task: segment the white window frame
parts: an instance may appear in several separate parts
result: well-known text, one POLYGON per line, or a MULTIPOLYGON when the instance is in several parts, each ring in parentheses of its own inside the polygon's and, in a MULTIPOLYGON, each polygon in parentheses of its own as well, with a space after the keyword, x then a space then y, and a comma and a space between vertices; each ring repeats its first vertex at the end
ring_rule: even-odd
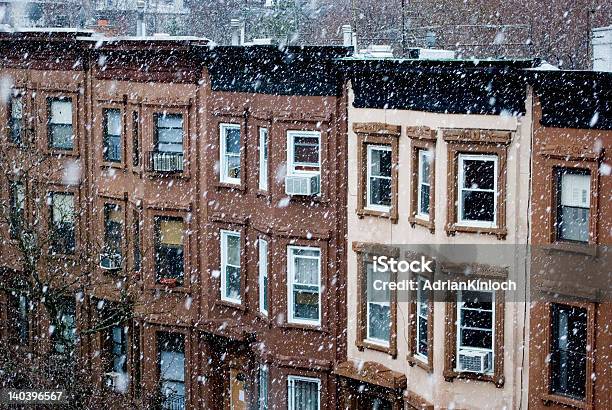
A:
MULTIPOLYGON (((421 340, 420 337, 420 326, 422 318, 421 313, 421 296, 424 291, 423 287, 426 279, 422 277, 418 277, 418 287, 416 293, 416 320, 415 343, 414 356, 418 359, 425 363, 428 361, 428 357, 431 353, 428 348, 428 355, 424 355, 419 352, 419 348, 421 340)), ((429 337, 429 331, 431 324, 429 318, 429 301, 425 302, 427 306, 427 317, 424 319, 427 321, 428 331, 428 339, 429 337)), ((430 341, 427 340, 428 346, 430 341)))
POLYGON ((269 150, 269 133, 268 128, 262 126, 259 130, 259 190, 264 191, 268 191, 268 172, 269 150))
MULTIPOLYGON (((227 158, 228 156, 226 150, 226 136, 228 129, 238 129, 241 134, 241 127, 239 124, 225 123, 221 123, 219 127, 220 127, 219 135, 220 137, 220 160, 219 164, 220 166, 219 173, 221 182, 231 184, 239 185, 241 182, 241 178, 234 178, 227 175, 227 169, 228 163, 227 158)), ((241 164, 242 148, 242 135, 240 135, 240 145, 241 145, 238 156, 241 164)), ((241 177, 243 173, 242 166, 240 172, 241 177)), ((235 154, 231 154, 231 156, 236 156, 235 154)))
POLYGON ((266 306, 266 292, 264 292, 264 289, 268 288, 268 298, 269 296, 269 281, 265 281, 268 279, 269 275, 268 269, 269 265, 269 248, 268 241, 260 238, 258 241, 259 269, 259 305, 260 311, 263 315, 268 316, 268 309, 264 306, 266 306))
MULTIPOLYGON (((491 367, 490 371, 483 374, 490 375, 495 373, 495 357, 496 353, 495 349, 496 343, 495 323, 496 325, 495 308, 496 301, 495 299, 495 291, 477 291, 481 293, 491 293, 491 312, 492 316, 491 325, 491 349, 480 348, 461 345, 461 329, 462 325, 461 318, 461 312, 463 309, 468 310, 472 310, 489 311, 487 310, 469 308, 465 308, 464 309, 462 299, 463 294, 461 290, 457 295, 456 324, 456 355, 457 359, 461 349, 468 349, 474 351, 487 352, 491 352, 491 367)), ((489 329, 472 327, 463 327, 468 329, 489 331, 489 329)), ((458 363, 455 363, 456 371, 461 371, 458 367, 458 363)))
MULTIPOLYGON (((388 145, 375 145, 367 144, 366 165, 367 169, 366 176, 366 209, 371 210, 382 212, 390 212, 391 206, 387 206, 375 204, 370 203, 371 197, 371 181, 372 173, 371 175, 372 153, 374 150, 381 151, 392 152, 392 147, 388 145)), ((388 177, 380 176, 374 176, 374 178, 384 179, 391 181, 391 191, 393 190, 392 185, 392 175, 388 177)), ((390 165, 393 167, 393 164, 390 165)), ((391 194, 392 197, 392 191, 391 194)))
MULTIPOLYGON (((322 313, 321 276, 321 249, 317 247, 295 246, 287 246, 287 289, 288 295, 287 299, 288 323, 302 324, 316 326, 320 326, 322 313), (294 262, 296 257, 293 253, 294 250, 301 250, 315 250, 319 252, 319 254, 316 258, 318 261, 318 311, 319 315, 317 320, 298 318, 294 318, 293 305, 293 288, 295 284, 294 280, 295 274, 294 268, 295 264, 294 262)), ((299 256, 299 257, 311 259, 315 258, 311 256, 299 256)))
MULTIPOLYGON (((391 306, 390 301, 386 302, 381 301, 375 302, 370 302, 368 299, 368 287, 367 289, 368 279, 367 277, 368 273, 368 269, 367 265, 372 263, 367 261, 365 272, 366 276, 365 280, 366 284, 366 293, 365 297, 366 307, 366 341, 373 344, 383 347, 389 347, 391 338, 391 314, 390 310, 391 306), (389 306, 389 325, 390 329, 389 340, 385 340, 373 337, 370 336, 370 305, 373 304, 383 306, 389 306)), ((390 274, 390 270, 386 273, 390 274)))
POLYGON ((321 162, 321 133, 318 131, 301 131, 291 130, 287 132, 287 175, 296 175, 313 174, 311 175, 321 174, 322 165, 321 162), (294 139, 301 136, 310 137, 317 137, 319 149, 318 158, 318 171, 299 170, 295 171, 294 154, 294 139))
POLYGON ((298 381, 308 382, 317 384, 317 409, 321 410, 321 380, 317 378, 289 375, 287 378, 288 407, 288 410, 300 410, 295 407, 295 399, 294 395, 295 387, 295 382, 298 381))
POLYGON ((483 154, 459 154, 458 161, 458 166, 457 189, 458 194, 457 199, 457 220, 459 225, 471 227, 488 228, 496 228, 498 216, 497 211, 497 207, 499 191, 498 183, 498 175, 499 159, 497 155, 483 154), (463 188, 464 174, 464 167, 463 165, 465 160, 470 160, 486 162, 494 162, 493 211, 493 221, 491 222, 486 221, 466 220, 462 219, 463 209, 462 193, 465 189, 474 192, 492 192, 488 189, 463 188))
MULTIPOLYGON (((228 262, 227 263, 228 254, 227 256, 228 236, 237 237, 239 240, 239 246, 241 246, 241 232, 226 230, 221 230, 220 232, 221 270, 220 268, 221 276, 221 300, 236 304, 241 304, 241 293, 238 298, 233 298, 228 296, 226 278, 228 262)), ((238 267, 240 272, 240 276, 242 276, 241 265, 231 265, 234 267, 238 267)), ((240 256, 243 249, 239 249, 240 256)), ((240 288, 240 293, 243 291, 240 288)))
POLYGON ((431 173, 432 160, 433 154, 429 149, 418 149, 417 174, 417 211, 415 216, 421 219, 429 220, 430 213, 423 213, 421 210, 422 192, 421 187, 425 186, 429 187, 429 212, 431 212, 431 192, 430 175, 422 175, 423 167, 423 161, 428 161, 429 165, 430 173, 431 173))

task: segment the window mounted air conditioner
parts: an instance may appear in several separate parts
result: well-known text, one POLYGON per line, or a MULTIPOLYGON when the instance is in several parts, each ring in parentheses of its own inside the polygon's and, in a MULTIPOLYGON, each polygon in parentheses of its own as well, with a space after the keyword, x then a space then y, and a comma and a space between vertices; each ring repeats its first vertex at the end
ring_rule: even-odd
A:
POLYGON ((108 270, 116 270, 121 269, 122 265, 122 258, 120 254, 106 253, 100 253, 100 261, 99 265, 101 269, 108 270))
POLYGON ((287 195, 295 195, 293 196, 301 195, 306 196, 320 194, 320 174, 304 174, 302 175, 287 175, 285 179, 285 191, 287 195))
POLYGON ((460 349, 458 353, 457 367, 459 371, 479 373, 487 373, 491 371, 492 367, 492 352, 486 352, 468 349, 460 349))

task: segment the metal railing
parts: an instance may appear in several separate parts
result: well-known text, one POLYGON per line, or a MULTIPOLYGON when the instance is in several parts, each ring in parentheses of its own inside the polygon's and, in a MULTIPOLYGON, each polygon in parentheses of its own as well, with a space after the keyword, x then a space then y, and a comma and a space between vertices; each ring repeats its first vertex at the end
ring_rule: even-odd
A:
POLYGON ((184 168, 184 154, 181 152, 150 151, 147 156, 148 161, 147 168, 149 171, 165 173, 179 172, 183 172, 184 168))
POLYGON ((185 410, 185 396, 175 394, 171 394, 163 397, 162 406, 162 410, 185 410))

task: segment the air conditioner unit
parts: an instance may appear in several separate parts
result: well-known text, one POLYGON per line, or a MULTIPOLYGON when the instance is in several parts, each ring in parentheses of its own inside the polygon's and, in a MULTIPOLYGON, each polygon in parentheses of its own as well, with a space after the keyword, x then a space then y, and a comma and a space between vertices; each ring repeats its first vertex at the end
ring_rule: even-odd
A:
POLYGON ((102 253, 98 256, 100 256, 100 261, 99 265, 101 269, 108 270, 116 270, 121 269, 122 265, 122 258, 120 254, 112 253, 102 253))
POLYGON ((306 174, 302 175, 287 175, 285 179, 285 191, 287 195, 315 195, 320 193, 320 174, 306 174))
POLYGON ((492 367, 492 353, 468 349, 461 349, 458 353, 458 362, 457 366, 459 371, 479 373, 486 373, 490 371, 492 367))

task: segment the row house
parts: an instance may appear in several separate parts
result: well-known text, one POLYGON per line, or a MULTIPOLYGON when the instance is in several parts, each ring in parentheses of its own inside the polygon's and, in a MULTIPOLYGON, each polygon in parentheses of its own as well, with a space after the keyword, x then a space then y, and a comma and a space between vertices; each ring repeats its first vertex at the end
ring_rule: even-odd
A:
POLYGON ((529 380, 529 407, 536 409, 604 409, 612 406, 609 387, 612 382, 610 371, 612 312, 610 294, 610 245, 612 241, 612 180, 611 176, 612 122, 611 75, 597 72, 537 71, 528 77, 535 96, 532 101, 533 125, 531 216, 531 280, 529 380))
POLYGON ((379 60, 350 57, 343 60, 349 78, 347 228, 347 280, 348 286, 347 361, 337 364, 335 371, 340 378, 340 404, 342 409, 503 408, 517 408, 521 402, 526 352, 523 339, 528 320, 525 303, 527 268, 523 259, 528 240, 528 219, 531 115, 524 107, 532 100, 521 80, 521 70, 531 66, 531 61, 460 61, 379 60), (438 292, 427 290, 423 282, 435 279, 464 282, 473 278, 500 283, 512 280, 517 286, 509 290, 438 292), (407 275, 375 267, 375 260, 383 256, 408 261, 423 257, 434 262, 432 271, 407 275), (379 288, 376 281, 412 280, 420 285, 409 290, 379 288))
MULTIPOLYGON (((208 47, 206 39, 120 39, 91 37, 89 31, 60 33, 4 33, 2 75, 10 86, 9 96, 0 113, 4 122, 2 140, 15 156, 15 169, 3 171, 2 198, 18 218, 28 218, 43 191, 51 242, 49 250, 58 260, 57 271, 91 272, 94 280, 84 289, 75 289, 62 315, 71 346, 51 346, 61 353, 70 349, 84 359, 93 383, 118 394, 128 395, 148 408, 156 400, 163 408, 332 408, 337 399, 333 365, 345 356, 345 181, 346 95, 333 61, 349 51, 340 47, 208 47), (98 332, 81 332, 118 313, 122 289, 128 289, 134 300, 134 317, 98 332), (13 174, 36 145, 46 167, 22 183, 13 183, 13 174)), ((3 339, 37 350, 39 340, 49 327, 42 308, 17 291, 2 291, 3 339)), ((12 222, 2 224, 3 281, 17 276, 21 268, 17 243, 11 239, 12 222)))

